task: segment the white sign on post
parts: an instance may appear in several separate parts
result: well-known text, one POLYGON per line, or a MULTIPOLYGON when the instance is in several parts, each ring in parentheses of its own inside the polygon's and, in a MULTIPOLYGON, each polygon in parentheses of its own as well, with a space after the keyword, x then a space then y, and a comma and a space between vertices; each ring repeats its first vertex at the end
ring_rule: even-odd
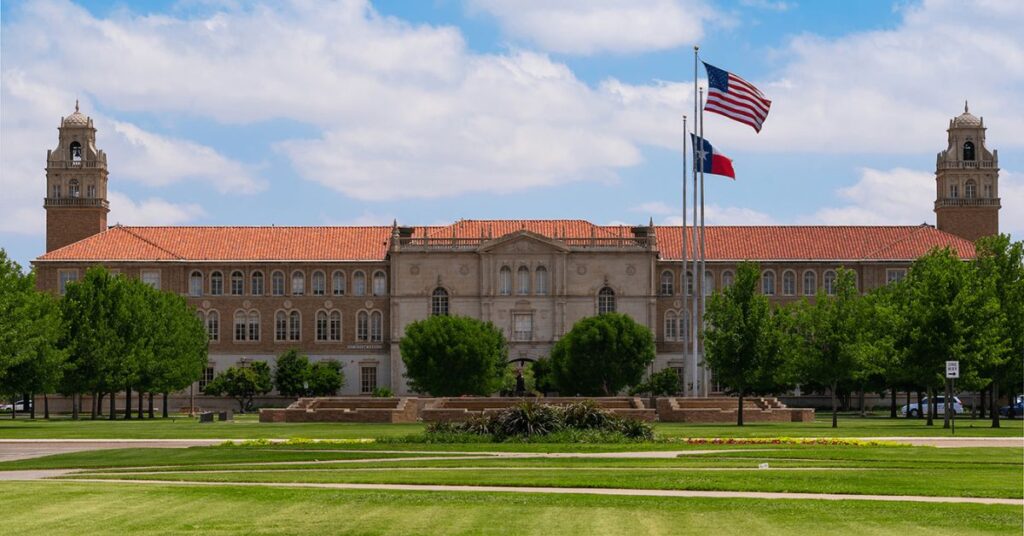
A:
POLYGON ((946 378, 950 379, 954 379, 959 378, 959 361, 946 361, 946 378))

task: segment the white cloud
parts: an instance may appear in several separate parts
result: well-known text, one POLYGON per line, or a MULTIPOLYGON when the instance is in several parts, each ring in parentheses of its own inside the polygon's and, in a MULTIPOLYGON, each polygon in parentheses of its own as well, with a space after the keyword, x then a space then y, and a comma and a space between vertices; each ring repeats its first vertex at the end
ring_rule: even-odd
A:
POLYGON ((681 209, 669 207, 666 203, 659 201, 654 201, 652 202, 647 202, 630 208, 630 210, 648 215, 658 215, 658 216, 671 214, 681 209))
POLYGON ((783 1, 759 0, 741 0, 740 2, 743 6, 766 10, 782 12, 787 11, 796 7, 795 3, 783 1))
POLYGON ((120 192, 111 191, 107 193, 110 202, 111 211, 108 216, 108 225, 119 223, 126 225, 177 225, 191 222, 205 215, 205 211, 197 204, 176 204, 157 198, 151 198, 136 202, 120 192))
MULTIPOLYGON (((705 225, 772 225, 780 223, 768 214, 746 207, 722 206, 715 204, 706 204, 705 209, 705 225)), ((682 225, 682 215, 666 217, 664 223, 668 225, 682 225)), ((687 224, 692 226, 693 216, 691 212, 687 217, 687 224)))
POLYGON ((717 14, 701 0, 470 0, 470 12, 485 12, 496 18, 504 33, 514 38, 526 40, 547 51, 570 54, 587 55, 603 52, 632 53, 670 49, 695 43, 704 35, 703 25, 717 14))
POLYGON ((884 170, 862 168, 859 180, 854 185, 837 190, 838 196, 846 203, 841 206, 821 208, 811 216, 804 217, 805 223, 835 225, 919 224, 925 222, 934 222, 934 215, 930 201, 935 197, 935 173, 899 168, 884 170))

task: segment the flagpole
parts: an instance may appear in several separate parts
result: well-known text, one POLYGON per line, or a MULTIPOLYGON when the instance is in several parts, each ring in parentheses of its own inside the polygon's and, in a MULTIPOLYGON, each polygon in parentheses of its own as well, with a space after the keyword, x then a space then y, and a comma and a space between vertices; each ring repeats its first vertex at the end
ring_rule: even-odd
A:
MULTIPOLYGON (((688 277, 685 270, 683 275, 684 283, 684 295, 687 287, 691 289, 691 306, 687 308, 687 316, 685 320, 688 325, 687 334, 692 346, 692 359, 689 364, 691 369, 692 393, 694 397, 700 396, 700 383, 698 379, 697 349, 697 340, 695 328, 695 318, 697 313, 696 290, 692 274, 688 277)), ((701 148, 700 153, 694 144, 693 189, 694 222, 690 232, 693 242, 692 250, 694 257, 693 272, 696 272, 697 256, 696 246, 697 202, 697 163, 698 155, 701 155, 701 164, 703 168, 703 139, 701 139, 701 148)), ((694 45, 694 114, 695 120, 692 132, 696 135, 698 126, 700 100, 698 94, 698 59, 699 45, 694 45)))
MULTIPOLYGON (((683 166, 682 189, 682 226, 681 230, 682 246, 682 274, 683 288, 681 292, 683 296, 683 302, 685 303, 685 276, 688 262, 687 233, 686 225, 687 209, 687 150, 686 146, 687 130, 687 117, 684 113, 683 118, 683 166)), ((683 333, 676 333, 682 338, 683 354, 683 363, 684 371, 689 361, 688 345, 688 340, 683 333)), ((683 321, 677 321, 677 329, 686 326, 685 305, 682 309, 683 321)), ((681 387, 687 395, 689 392, 685 383, 681 387)), ((690 376, 690 381, 696 384, 695 376, 690 376)), ((688 373, 683 376, 689 376, 688 373)))
MULTIPOLYGON (((700 174, 700 263, 699 267, 700 275, 700 312, 698 320, 698 325, 702 330, 703 326, 703 315, 705 311, 706 299, 705 281, 706 265, 705 242, 704 199, 704 167, 702 164, 700 174)), ((708 396, 708 375, 707 368, 703 366, 703 371, 702 391, 704 396, 708 396)), ((703 128, 703 104, 700 109, 700 136, 703 144, 704 137, 703 128)), ((703 91, 701 91, 701 97, 703 101, 703 91)), ((696 212, 697 208, 695 204, 694 211, 696 212)))

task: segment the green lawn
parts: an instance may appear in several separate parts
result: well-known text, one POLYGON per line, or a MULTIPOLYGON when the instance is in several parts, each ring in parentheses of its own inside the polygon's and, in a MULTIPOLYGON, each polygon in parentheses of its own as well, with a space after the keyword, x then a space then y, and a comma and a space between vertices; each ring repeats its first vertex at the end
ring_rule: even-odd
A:
MULTIPOLYGON (((424 428, 419 424, 282 423, 259 423, 254 415, 245 415, 232 422, 201 423, 185 417, 166 419, 120 421, 55 419, 50 421, 21 419, 15 420, 0 420, 0 439, 37 439, 56 438, 81 439, 238 439, 306 437, 328 439, 398 437, 420 432, 424 428)), ((740 428, 731 424, 704 424, 660 423, 655 426, 658 435, 664 437, 853 437, 950 436, 952 431, 941 428, 941 421, 929 428, 923 420, 843 416, 838 429, 831 429, 828 415, 820 414, 814 423, 752 423, 740 428)), ((960 419, 955 435, 965 437, 1024 437, 1024 420, 1002 421, 1002 428, 991 429, 987 420, 960 419)))
POLYGON ((567 495, 356 491, 225 487, 211 488, 56 482, 0 483, 0 494, 3 498, 3 532, 22 535, 82 534, 98 535, 149 534, 191 534, 214 535, 238 534, 443 535, 494 535, 721 534, 729 535, 790 534, 926 535, 1003 534, 1019 536, 1022 528, 1020 507, 987 505, 729 499, 685 499, 567 495))

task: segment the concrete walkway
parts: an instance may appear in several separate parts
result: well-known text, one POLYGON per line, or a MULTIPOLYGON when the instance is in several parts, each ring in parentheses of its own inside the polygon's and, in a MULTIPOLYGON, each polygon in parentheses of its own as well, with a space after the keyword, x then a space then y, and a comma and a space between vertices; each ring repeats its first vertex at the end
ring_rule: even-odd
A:
MULTIPOLYGON (((334 489, 349 490, 461 492, 567 494, 688 498, 731 498, 781 500, 849 500, 899 502, 945 503, 963 503, 1024 506, 1024 499, 882 495, 832 494, 769 492, 749 492, 598 488, 578 488, 499 486, 432 485, 311 483, 244 483, 222 482, 192 482, 148 480, 75 479, 74 482, 119 483, 138 485, 209 486, 334 489)), ((61 480, 63 484, 69 481, 61 480)))

